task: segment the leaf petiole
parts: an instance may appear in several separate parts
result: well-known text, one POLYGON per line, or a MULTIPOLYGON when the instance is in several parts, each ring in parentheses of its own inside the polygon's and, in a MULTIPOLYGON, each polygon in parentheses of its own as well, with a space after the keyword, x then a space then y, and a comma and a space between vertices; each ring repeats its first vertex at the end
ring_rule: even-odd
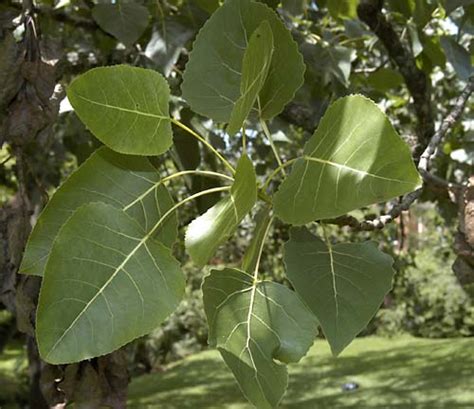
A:
POLYGON ((292 165, 296 160, 300 159, 300 157, 299 157, 288 160, 287 162, 283 163, 275 169, 273 171, 267 178, 264 183, 262 187, 262 191, 266 191, 271 182, 281 170, 286 168, 292 165))
POLYGON ((285 177, 286 173, 283 166, 283 163, 279 155, 278 150, 277 150, 270 132, 265 121, 262 119, 260 119, 260 124, 264 133, 266 136, 270 144, 272 150, 277 161, 279 168, 278 166, 279 172, 280 170, 285 177))
POLYGON ((219 158, 224 165, 230 170, 232 174, 235 174, 235 170, 233 166, 211 145, 206 139, 190 128, 176 119, 171 117, 170 119, 173 124, 179 127, 194 137, 202 143, 219 158))
POLYGON ((229 191, 231 188, 231 186, 225 186, 221 187, 212 188, 205 190, 201 191, 186 198, 177 203, 168 210, 163 215, 157 222, 146 236, 145 242, 157 229, 166 219, 169 216, 180 207, 188 202, 205 195, 214 193, 218 192, 229 191))
POLYGON ((275 217, 271 216, 266 227, 264 234, 263 234, 259 249, 257 258, 253 277, 254 281, 254 286, 257 282, 258 278, 258 272, 262 254, 263 252, 264 245, 274 218, 275 217))
POLYGON ((231 177, 217 172, 196 170, 187 170, 183 171, 177 172, 166 177, 160 180, 138 197, 122 209, 125 211, 133 206, 145 197, 151 192, 157 188, 161 185, 175 178, 188 175, 199 175, 211 177, 222 178, 233 182, 235 180, 231 177))

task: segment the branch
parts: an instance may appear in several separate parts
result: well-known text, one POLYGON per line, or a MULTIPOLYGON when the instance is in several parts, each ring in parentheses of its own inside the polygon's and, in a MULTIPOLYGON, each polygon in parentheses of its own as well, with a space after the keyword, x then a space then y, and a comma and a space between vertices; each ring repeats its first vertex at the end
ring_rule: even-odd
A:
POLYGON ((391 22, 387 20, 386 16, 382 13, 383 0, 361 0, 357 10, 360 20, 366 23, 377 36, 385 47, 390 57, 395 63, 403 77, 414 102, 414 107, 418 121, 416 133, 418 138, 418 146, 415 150, 414 155, 417 159, 434 133, 434 118, 431 103, 431 83, 425 73, 417 67, 415 59, 410 50, 403 45, 391 22))
MULTIPOLYGON (((447 182, 436 176, 429 173, 430 164, 436 153, 438 147, 445 136, 453 127, 460 118, 463 112, 469 98, 474 91, 474 76, 471 77, 462 93, 458 98, 452 110, 444 120, 437 131, 433 136, 422 154, 418 165, 418 169, 425 183, 429 183, 439 186, 443 186, 452 191, 455 190, 461 191, 462 186, 447 182)), ((358 221, 356 218, 346 215, 325 222, 342 226, 348 226, 356 230, 365 231, 382 230, 385 226, 401 215, 402 212, 407 210, 422 194, 424 187, 419 189, 406 195, 401 199, 399 204, 394 206, 388 213, 373 220, 358 221)))
POLYGON ((420 158, 418 167, 422 175, 425 173, 429 172, 429 167, 430 163, 436 154, 437 148, 442 140, 460 118, 463 112, 469 98, 474 91, 474 76, 471 76, 466 86, 457 100, 452 110, 443 122, 438 130, 431 139, 429 143, 420 158))

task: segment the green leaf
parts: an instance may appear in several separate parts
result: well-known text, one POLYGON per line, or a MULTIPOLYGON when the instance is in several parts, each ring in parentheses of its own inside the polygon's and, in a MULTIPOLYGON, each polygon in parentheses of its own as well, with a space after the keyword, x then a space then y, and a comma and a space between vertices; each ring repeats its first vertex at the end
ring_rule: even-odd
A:
MULTIPOLYGON (((182 169, 189 170, 197 169, 201 162, 201 153, 198 140, 190 135, 189 133, 178 127, 175 131, 173 140, 174 142, 174 147, 178 157, 177 160, 181 165, 182 169)), ((194 115, 191 110, 185 108, 180 113, 180 117, 181 123, 190 124, 194 115)))
POLYGON ((376 71, 372 73, 368 76, 368 81, 369 85, 378 91, 383 93, 398 87, 404 83, 403 76, 396 70, 389 68, 381 68, 376 71))
POLYGON ((243 58, 242 73, 242 77, 240 86, 241 90, 241 95, 234 105, 227 130, 230 135, 234 135, 242 126, 245 120, 254 106, 260 92, 265 83, 271 64, 273 52, 273 36, 271 27, 268 21, 263 21, 255 30, 251 36, 243 58))
POLYGON ((409 148, 399 136, 384 113, 370 100, 360 95, 353 95, 340 99, 330 106, 321 121, 318 128, 304 148, 304 156, 296 161, 289 176, 284 180, 274 198, 275 214, 284 221, 296 225, 301 225, 316 220, 334 218, 361 207, 391 199, 414 190, 421 186, 421 179, 411 157, 409 148))
POLYGON ((93 18, 102 29, 115 37, 120 41, 127 45, 132 45, 139 39, 147 27, 149 20, 149 14, 147 8, 141 5, 132 3, 127 3, 120 1, 115 4, 98 4, 93 8, 92 13, 93 18))
POLYGON ((194 0, 195 3, 202 9, 211 14, 219 7, 219 0, 194 0))
POLYGON ((357 18, 357 7, 360 0, 327 0, 327 6, 330 13, 333 18, 339 18, 352 19, 357 18))
POLYGON ((442 46, 445 52, 446 57, 453 67, 455 71, 461 80, 467 81, 474 71, 471 61, 471 57, 468 51, 453 39, 447 36, 443 36, 440 40, 442 46))
POLYGON ((406 27, 407 27, 410 39, 412 51, 414 56, 417 57, 423 52, 423 45, 420 39, 418 29, 416 25, 412 23, 408 23, 406 27))
POLYGON ((334 355, 338 355, 368 323, 378 310, 385 296, 391 288, 394 271, 392 270, 393 259, 388 255, 379 251, 375 242, 353 243, 346 243, 328 246, 320 239, 304 228, 291 229, 291 238, 285 245, 285 253, 284 257, 287 276, 297 292, 317 317, 334 355))
POLYGON ((138 337, 146 334, 158 326, 176 308, 184 293, 185 279, 178 262, 173 257, 170 250, 154 239, 133 219, 122 210, 103 203, 90 203, 79 208, 64 225, 56 238, 47 264, 39 299, 36 330, 39 349, 42 358, 49 363, 60 364, 75 362, 109 353, 138 337))
POLYGON ((308 6, 308 0, 282 0, 282 6, 284 10, 285 10, 294 16, 298 16, 304 14, 305 11, 308 6))
POLYGON ((319 44, 311 45, 305 44, 305 48, 308 49, 308 61, 312 68, 325 78, 331 76, 334 78, 347 88, 349 87, 350 83, 349 79, 352 71, 352 62, 356 55, 355 50, 342 46, 323 45, 319 44))
POLYGON ((415 0, 415 4, 416 4, 413 17, 416 24, 418 28, 423 29, 430 20, 431 20, 433 11, 435 10, 438 4, 434 2, 425 0, 415 0))
POLYGON ((204 279, 203 288, 204 306, 209 325, 209 345, 217 347, 226 363, 232 371, 244 395, 259 409, 275 408, 283 397, 288 383, 288 376, 286 367, 280 363, 298 362, 307 352, 317 333, 317 322, 310 312, 293 291, 282 285, 266 281, 257 281, 250 275, 240 270, 227 268, 223 270, 212 270, 210 275, 204 279))
POLYGON ((440 43, 440 38, 434 36, 430 37, 426 36, 423 39, 423 53, 429 60, 431 64, 439 67, 444 68, 446 63, 446 57, 440 43))
POLYGON ((413 17, 413 16, 416 6, 415 0, 389 0, 390 9, 403 15, 408 19, 413 17))
POLYGON ((166 152, 172 143, 172 134, 169 113, 169 104, 170 92, 166 80, 157 72, 150 70, 122 65, 96 68, 89 71, 75 79, 68 88, 67 92, 68 98, 82 122, 86 125, 97 138, 112 149, 121 153, 141 155, 158 155, 166 152))
MULTIPOLYGON (((55 193, 41 214, 29 238, 19 272, 25 274, 42 276, 55 238, 61 227, 79 206, 92 202, 103 202, 120 209, 127 208, 126 212, 137 221, 147 232, 173 204, 173 200, 165 187, 159 184, 160 180, 157 170, 152 166, 146 158, 122 155, 103 147, 99 149, 70 176, 55 193)), ((173 214, 156 233, 155 239, 162 241, 166 246, 171 246, 177 238, 177 218, 173 214)))
POLYGON ((212 256, 217 248, 231 237, 244 217, 253 207, 256 201, 257 193, 256 175, 252 163, 248 157, 244 155, 239 161, 236 171, 235 180, 230 191, 230 195, 222 199, 205 213, 194 220, 188 227, 185 239, 185 245, 188 252, 195 263, 200 266, 204 266, 212 256))
POLYGON ((270 223, 272 219, 270 215, 270 207, 265 206, 258 212, 255 218, 255 224, 256 224, 252 239, 242 261, 242 270, 247 271, 254 271, 257 265, 258 260, 260 252, 260 248, 262 243, 265 239, 267 230, 270 223))
POLYGON ((229 122, 233 108, 240 96, 243 58, 250 38, 255 29, 265 20, 270 24, 273 34, 274 49, 271 67, 265 83, 260 93, 261 115, 265 120, 276 116, 293 97, 296 91, 303 84, 304 64, 296 43, 292 38, 290 33, 274 11, 264 4, 248 0, 227 0, 209 19, 198 34, 189 58, 183 78, 182 90, 183 96, 194 111, 219 122, 229 122))
POLYGON ((277 8, 280 2, 280 0, 257 0, 265 4, 274 9, 276 9, 277 8))
POLYGON ((443 1, 447 15, 451 13, 456 9, 461 6, 466 7, 474 4, 474 0, 445 0, 443 1))

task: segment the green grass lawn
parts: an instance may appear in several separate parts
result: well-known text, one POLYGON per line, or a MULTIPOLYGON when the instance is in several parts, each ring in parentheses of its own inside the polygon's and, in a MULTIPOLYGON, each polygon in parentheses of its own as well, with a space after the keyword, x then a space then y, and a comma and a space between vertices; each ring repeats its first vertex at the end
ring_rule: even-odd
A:
MULTIPOLYGON (((442 409, 474 408, 474 339, 425 340, 406 337, 394 339, 370 338, 357 339, 337 360, 331 356, 327 344, 323 341, 316 342, 307 357, 298 364, 290 366, 290 385, 281 407, 298 409, 343 408, 405 408, 442 409), (360 384, 359 389, 353 392, 342 392, 341 385, 350 381, 360 384)), ((132 382, 129 395, 129 408, 181 409, 190 408, 201 409, 251 409, 250 405, 246 403, 232 377, 215 351, 207 351, 193 356, 171 367, 166 372, 141 376, 132 382)))
MULTIPOLYGON (((290 386, 281 407, 289 409, 336 409, 340 408, 375 409, 395 408, 446 409, 466 408, 474 409, 474 339, 425 340, 406 337, 393 339, 371 337, 358 339, 336 360, 331 356, 327 344, 323 341, 317 341, 306 358, 296 365, 290 366, 290 386), (344 382, 356 382, 361 386, 355 392, 342 392, 341 387, 344 382)), ((143 408, 170 409, 251 409, 250 405, 246 403, 232 377, 215 351, 208 351, 193 356, 173 365, 165 372, 141 376, 131 382, 129 397, 129 407, 133 409, 143 408)), ((13 404, 16 397, 26 397, 25 376, 25 354, 19 345, 11 345, 0 356, 0 409, 19 408, 13 404)))

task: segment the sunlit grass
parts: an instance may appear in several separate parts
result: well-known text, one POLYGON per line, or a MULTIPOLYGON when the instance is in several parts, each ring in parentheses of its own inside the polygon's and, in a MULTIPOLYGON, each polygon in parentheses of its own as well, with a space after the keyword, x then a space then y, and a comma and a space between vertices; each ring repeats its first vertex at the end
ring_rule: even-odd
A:
MULTIPOLYGON (((397 339, 373 338, 357 339, 337 360, 331 356, 327 344, 322 341, 316 342, 308 355, 301 363, 290 367, 290 386, 281 407, 298 409, 341 408, 416 408, 429 409, 474 408, 474 339, 423 340, 406 337, 397 339), (360 388, 353 392, 342 392, 341 385, 346 382, 356 382, 360 388)), ((215 351, 209 351, 191 357, 175 365, 165 372, 143 376, 134 380, 130 388, 129 408, 162 408, 166 409, 199 408, 250 409, 236 386, 232 377, 215 351)))
MULTIPOLYGON (((408 337, 392 339, 370 337, 358 339, 337 359, 331 356, 327 344, 323 341, 317 341, 306 358, 299 364, 290 366, 290 386, 281 407, 289 409, 340 409, 344 408, 365 409, 403 409, 407 408, 428 409, 474 409, 474 339, 453 339, 435 340, 417 339, 408 337), (356 382, 360 388, 353 392, 343 392, 341 386, 346 382, 356 382)), ((172 409, 251 409, 242 396, 231 375, 215 351, 208 351, 193 356, 173 365, 165 372, 141 376, 131 382, 129 397, 129 407, 133 409, 143 408, 172 409)), ((20 345, 10 345, 0 356, 0 408, 19 408, 12 403, 19 398, 24 401, 26 397, 26 366, 25 353, 20 345)))

